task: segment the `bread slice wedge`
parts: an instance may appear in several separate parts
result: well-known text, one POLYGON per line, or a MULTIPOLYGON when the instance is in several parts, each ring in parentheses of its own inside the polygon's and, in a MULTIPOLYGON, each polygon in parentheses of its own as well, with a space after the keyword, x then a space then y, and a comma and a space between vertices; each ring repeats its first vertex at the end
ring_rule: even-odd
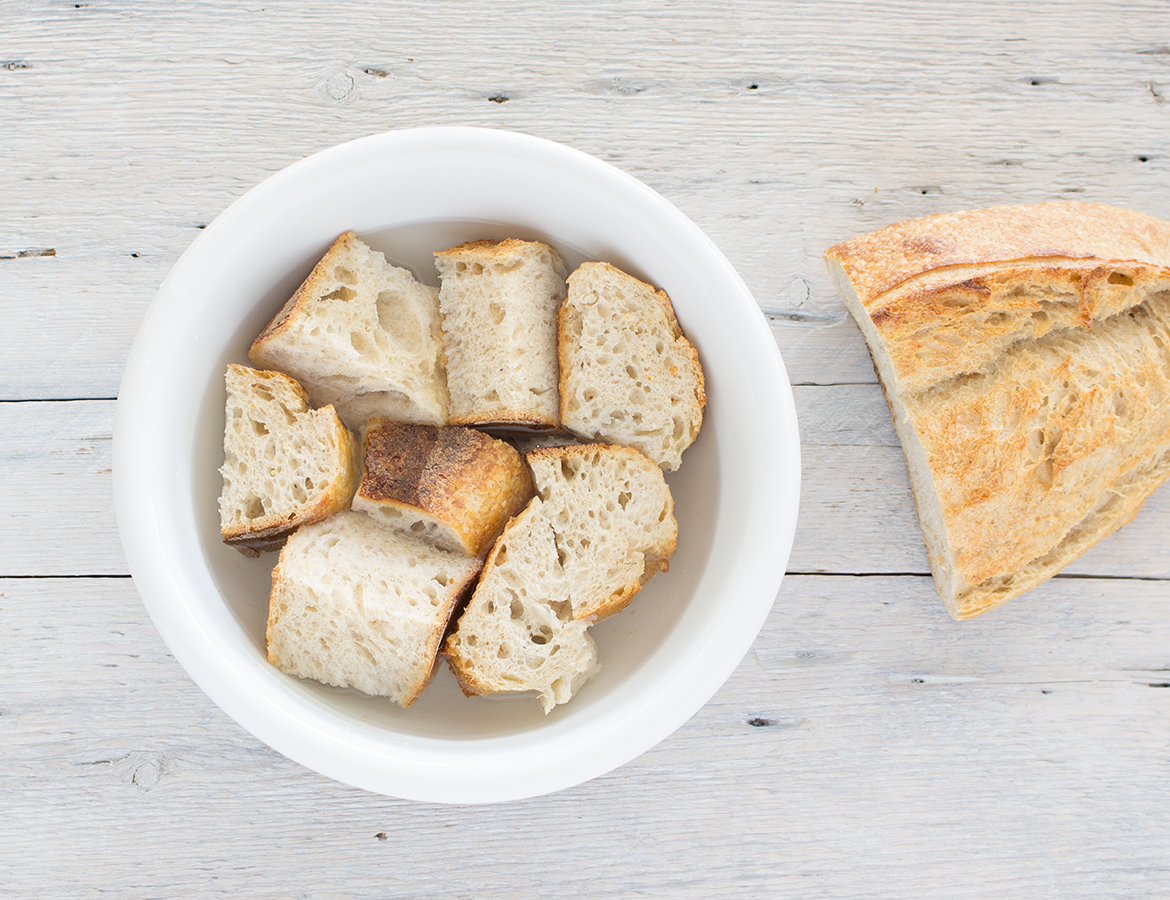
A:
POLYGON ((478 559, 436 548, 425 540, 385 528, 361 512, 345 511, 327 520, 301 528, 288 541, 273 572, 267 631, 267 653, 270 663, 285 673, 340 687, 351 687, 375 696, 385 696, 406 708, 422 693, 433 675, 435 659, 450 617, 481 566, 478 559))
POLYGON ((221 533, 225 542, 249 556, 258 556, 261 551, 277 549, 291 532, 303 524, 317 521, 348 507, 358 479, 356 442, 331 407, 311 409, 306 393, 295 380, 279 372, 257 370, 229 363, 225 377, 227 392, 224 444, 225 462, 220 470, 223 482, 220 500, 221 533))
POLYGON ((375 417, 364 434, 363 475, 352 505, 384 524, 426 538, 441 548, 483 558, 509 519, 522 509, 535 494, 527 463, 511 445, 475 430, 456 426, 441 428, 392 422, 375 417))
POLYGON ((438 426, 446 423, 447 399, 442 339, 436 288, 419 283, 410 272, 387 263, 382 253, 372 250, 351 231, 339 237, 294 295, 254 341, 248 354, 254 364, 284 372, 300 380, 315 405, 332 404, 349 427, 358 432, 373 415, 438 426))
POLYGON ((1132 518, 1146 496, 1170 476, 1170 223, 1131 211, 1101 205, 1072 202, 966 211, 899 223, 830 248, 825 255, 830 275, 865 337, 903 446, 932 571, 940 594, 952 616, 963 619, 996 607, 1055 574, 1087 549, 1132 518))
POLYGON ((468 695, 537 691, 545 712, 568 700, 597 668, 596 650, 586 631, 589 624, 623 609, 651 576, 666 569, 678 537, 672 499, 659 466, 632 448, 593 444, 535 450, 528 455, 539 495, 508 525, 489 553, 477 588, 445 646, 451 669, 468 695))
POLYGON ((568 295, 558 315, 561 418, 564 427, 582 437, 635 447, 668 471, 678 469, 683 452, 698 437, 706 399, 703 373, 696 350, 682 333, 668 295, 606 263, 586 262, 568 278, 568 295))
POLYGON ((450 396, 450 423, 461 425, 498 425, 543 430, 559 426, 556 315, 566 290, 564 264, 554 249, 540 242, 509 239, 497 242, 484 240, 465 243, 434 254, 441 281, 440 300, 450 396))

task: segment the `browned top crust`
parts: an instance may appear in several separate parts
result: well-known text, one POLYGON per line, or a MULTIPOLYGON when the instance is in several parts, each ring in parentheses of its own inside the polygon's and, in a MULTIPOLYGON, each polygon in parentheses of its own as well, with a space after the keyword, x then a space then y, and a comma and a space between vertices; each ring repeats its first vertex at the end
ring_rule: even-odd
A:
POLYGON ((1137 212, 1100 204, 1072 201, 1016 206, 1003 206, 947 213, 900 222, 839 244, 826 251, 825 256, 840 263, 866 307, 880 295, 914 277, 949 266, 1043 259, 1090 259, 1143 262, 1163 267, 1170 266, 1170 223, 1137 212))
POLYGON ((524 253, 529 253, 541 250, 554 254, 551 247, 541 242, 525 241, 513 238, 508 238, 502 241, 484 240, 469 241, 441 251, 437 251, 433 255, 440 258, 456 258, 467 261, 487 264, 508 261, 524 253))
POLYGON ((363 499, 378 504, 396 505, 418 509, 456 531, 471 556, 483 555, 509 518, 517 513, 535 493, 530 473, 520 454, 510 445, 471 428, 426 426, 393 422, 382 418, 373 418, 365 436, 365 469, 358 493, 363 499))

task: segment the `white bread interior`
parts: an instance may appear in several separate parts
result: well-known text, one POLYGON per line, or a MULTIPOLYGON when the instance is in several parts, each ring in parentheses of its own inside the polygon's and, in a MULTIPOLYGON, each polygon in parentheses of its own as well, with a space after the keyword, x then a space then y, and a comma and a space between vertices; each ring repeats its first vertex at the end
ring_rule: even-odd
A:
POLYGON ((339 237, 298 290, 254 342, 248 355, 255 364, 290 374, 302 383, 315 406, 333 404, 349 428, 359 432, 371 416, 434 425, 445 424, 447 417, 447 391, 437 289, 418 282, 410 272, 387 263, 382 253, 372 250, 350 231, 339 237))
POLYGON ((635 447, 666 470, 677 470, 684 452, 699 434, 706 399, 703 373, 696 350, 682 333, 668 295, 606 263, 586 262, 568 278, 568 295, 559 312, 559 340, 561 419, 564 427, 585 438, 635 447))

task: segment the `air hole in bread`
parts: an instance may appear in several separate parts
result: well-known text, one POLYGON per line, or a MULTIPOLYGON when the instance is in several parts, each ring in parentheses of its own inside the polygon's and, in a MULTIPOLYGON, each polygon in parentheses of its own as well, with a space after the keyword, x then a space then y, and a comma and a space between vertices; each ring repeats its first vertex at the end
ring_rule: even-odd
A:
POLYGON ((499 325, 504 321, 506 314, 504 308, 497 303, 489 303, 488 310, 488 316, 492 325, 499 325))
POLYGON ((550 627, 546 625, 541 625, 537 632, 530 634, 531 642, 538 645, 545 645, 552 639, 552 632, 550 627))
POLYGON ((412 308, 410 298, 393 291, 380 291, 376 299, 376 313, 380 328, 405 350, 412 354, 418 354, 422 349, 426 338, 425 329, 412 308))
POLYGON ((351 300, 356 296, 356 292, 350 288, 343 285, 335 290, 321 297, 321 301, 334 300, 340 300, 344 302, 351 300))
POLYGON ((410 525, 410 531, 415 534, 423 534, 426 530, 426 524, 420 520, 415 522, 410 525))
MULTIPOLYGON (((510 658, 511 654, 510 648, 505 645, 501 645, 498 649, 496 654, 497 658, 504 659, 510 658)), ((507 677, 506 673, 503 677, 507 677)))
POLYGON ((254 385, 253 390, 254 394, 262 400, 269 402, 274 401, 274 396, 268 388, 260 385, 254 385))
POLYGON ((1131 286, 1135 283, 1131 274, 1120 271, 1114 271, 1109 275, 1107 280, 1109 284, 1113 284, 1127 286, 1131 286))
POLYGON ((571 601, 566 599, 564 600, 552 600, 548 601, 548 605, 561 622, 568 622, 572 617, 571 601))
POLYGON ((497 567, 503 566, 507 559, 507 547, 503 544, 499 544, 495 556, 495 563, 497 567))
POLYGON ((510 615, 513 620, 520 620, 524 614, 524 604, 518 597, 514 597, 510 606, 510 615))
POLYGON ((243 505, 243 511, 246 518, 251 519, 255 519, 264 515, 265 511, 265 506, 262 499, 254 495, 247 497, 243 505))
POLYGON ((354 273, 349 269, 343 266, 336 266, 333 271, 334 278, 346 285, 355 285, 358 279, 354 273))
POLYGON ((376 346, 369 336, 362 332, 354 331, 350 333, 350 342, 353 348, 363 357, 373 357, 379 355, 376 346))
POLYGON ((251 422, 254 433, 261 436, 269 434, 269 430, 264 423, 253 419, 251 422))

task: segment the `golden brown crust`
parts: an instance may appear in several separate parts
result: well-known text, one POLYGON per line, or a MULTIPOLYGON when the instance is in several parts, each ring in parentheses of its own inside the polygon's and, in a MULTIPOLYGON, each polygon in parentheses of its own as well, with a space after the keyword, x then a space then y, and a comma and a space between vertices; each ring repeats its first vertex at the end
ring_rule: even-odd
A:
POLYGON ((485 553, 511 516, 515 515, 534 494, 531 473, 513 446, 470 428, 410 425, 377 418, 371 420, 364 442, 364 473, 357 494, 368 503, 420 510, 457 532, 469 554, 476 557, 485 553))
POLYGON ((559 422, 529 410, 507 409, 493 409, 491 415, 477 414, 468 414, 451 418, 448 423, 453 426, 506 428, 510 426, 541 431, 557 430, 560 426, 559 422))
POLYGON ((838 244, 826 251, 825 256, 840 263, 867 309, 877 297, 913 277, 952 266, 1046 259, 1089 259, 1145 262, 1170 267, 1170 223, 1137 212, 1104 205, 1073 201, 1017 206, 1004 206, 942 214, 896 223, 871 233, 838 244))
POLYGON ((541 242, 519 240, 512 237, 501 241, 485 240, 469 241, 444 250, 435 252, 434 256, 440 258, 456 258, 466 261, 488 264, 510 261, 520 255, 537 250, 543 250, 556 255, 550 246, 541 242))

